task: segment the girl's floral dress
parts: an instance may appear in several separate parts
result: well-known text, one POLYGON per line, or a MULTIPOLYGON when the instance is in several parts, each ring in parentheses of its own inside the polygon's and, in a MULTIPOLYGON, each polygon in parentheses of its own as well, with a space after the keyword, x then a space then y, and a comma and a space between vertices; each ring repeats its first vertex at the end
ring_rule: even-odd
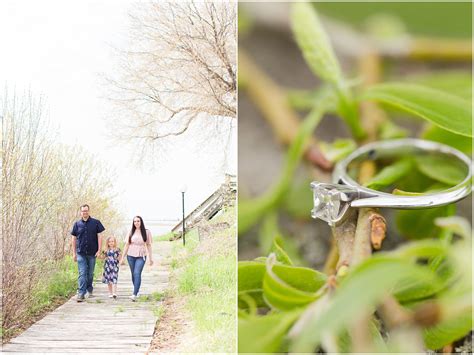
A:
POLYGON ((117 284, 119 268, 119 261, 120 249, 116 248, 118 249, 110 250, 110 249, 105 252, 105 258, 103 275, 102 280, 103 283, 110 283, 117 284))

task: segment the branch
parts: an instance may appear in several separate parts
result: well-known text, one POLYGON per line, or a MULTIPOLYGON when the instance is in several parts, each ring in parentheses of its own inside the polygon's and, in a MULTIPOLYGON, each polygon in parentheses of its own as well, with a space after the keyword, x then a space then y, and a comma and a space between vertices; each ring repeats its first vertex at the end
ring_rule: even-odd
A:
MULTIPOLYGON (((248 92, 250 98, 261 112, 263 116, 271 126, 276 136, 282 144, 288 145, 295 139, 300 125, 300 121, 297 114, 290 108, 283 90, 255 64, 243 50, 239 50, 239 80, 243 80, 246 83, 245 88, 248 92)), ((332 167, 332 163, 328 161, 320 151, 317 145, 315 138, 311 138, 305 149, 305 158, 312 163, 324 170, 330 170, 332 167)))

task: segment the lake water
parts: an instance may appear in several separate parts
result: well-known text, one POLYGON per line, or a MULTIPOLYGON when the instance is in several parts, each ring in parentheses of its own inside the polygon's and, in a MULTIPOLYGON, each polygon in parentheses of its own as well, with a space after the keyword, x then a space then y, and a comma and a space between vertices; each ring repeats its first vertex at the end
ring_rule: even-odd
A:
MULTIPOLYGON (((171 232, 171 229, 180 221, 178 220, 173 221, 169 220, 163 221, 145 221, 145 227, 151 231, 153 236, 162 235, 171 232)), ((131 225, 131 221, 123 221, 121 225, 120 234, 124 236, 130 231, 131 225)))

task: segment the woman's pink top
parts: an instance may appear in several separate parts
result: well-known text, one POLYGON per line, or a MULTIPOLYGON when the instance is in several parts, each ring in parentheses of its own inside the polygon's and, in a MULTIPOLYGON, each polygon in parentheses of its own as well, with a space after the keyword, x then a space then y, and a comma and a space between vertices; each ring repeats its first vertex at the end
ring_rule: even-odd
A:
MULTIPOLYGON (((148 229, 146 231, 147 235, 147 239, 146 244, 143 240, 143 238, 139 230, 136 230, 134 234, 131 239, 131 242, 129 246, 127 254, 134 257, 142 257, 148 254, 147 253, 146 245, 151 245, 152 238, 151 233, 148 229)), ((127 242, 128 240, 128 235, 127 237, 127 242)))

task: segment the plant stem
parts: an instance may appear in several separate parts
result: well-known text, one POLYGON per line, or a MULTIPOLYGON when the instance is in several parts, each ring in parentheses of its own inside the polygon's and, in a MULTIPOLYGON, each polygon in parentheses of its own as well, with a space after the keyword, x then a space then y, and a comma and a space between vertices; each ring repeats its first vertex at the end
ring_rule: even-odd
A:
MULTIPOLYGON (((365 142, 375 141, 378 137, 379 128, 382 123, 387 120, 385 112, 381 109, 379 107, 377 103, 373 101, 361 101, 359 107, 361 120, 366 134, 366 138, 365 142)), ((381 64, 382 66, 380 55, 374 51, 370 51, 358 58, 358 64, 359 70, 363 79, 362 87, 366 88, 380 81, 381 75, 381 64)))
POLYGON ((353 253, 350 265, 354 266, 358 264, 364 260, 370 257, 372 253, 371 242, 371 233, 372 229, 371 227, 370 216, 375 213, 376 213, 374 209, 370 208, 361 208, 358 215, 357 224, 355 232, 353 248, 353 253))
POLYGON ((331 242, 330 250, 323 269, 325 274, 330 275, 334 275, 336 271, 337 264, 339 259, 339 254, 337 245, 334 239, 332 239, 331 242))
POLYGON ((356 227, 357 215, 358 213, 356 209, 349 209, 347 219, 340 224, 336 226, 332 229, 333 236, 336 244, 339 255, 339 259, 336 268, 337 272, 341 267, 345 265, 346 267, 350 265, 352 257, 354 240, 354 236, 356 227))
MULTIPOLYGON (((250 98, 270 125, 278 140, 283 144, 287 145, 291 144, 296 137, 301 123, 297 113, 290 106, 285 93, 276 82, 275 82, 257 66, 257 65, 247 54, 244 50, 239 50, 239 75, 245 83, 245 89, 248 93, 250 98)), ((325 170, 330 170, 332 167, 332 163, 326 159, 320 150, 314 137, 311 137, 305 147, 305 159, 325 170)))
POLYGON ((434 60, 457 61, 472 61, 472 44, 471 40, 459 40, 436 38, 414 38, 412 41, 408 54, 408 58, 419 60, 434 60))

